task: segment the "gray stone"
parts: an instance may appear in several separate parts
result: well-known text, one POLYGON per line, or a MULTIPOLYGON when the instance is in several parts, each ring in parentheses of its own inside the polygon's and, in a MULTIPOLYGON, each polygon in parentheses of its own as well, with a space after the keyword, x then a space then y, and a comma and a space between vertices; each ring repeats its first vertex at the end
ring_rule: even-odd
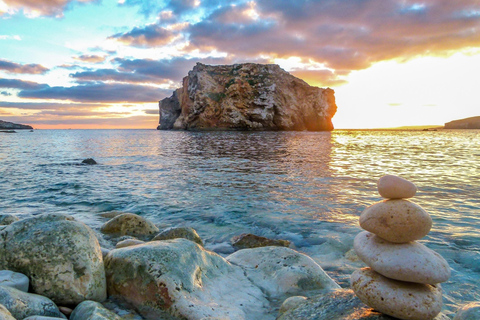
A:
POLYGON ((0 285, 5 286, 7 286, 15 288, 21 291, 28 292, 29 286, 29 281, 28 277, 23 274, 15 272, 8 270, 1 270, 0 273, 0 285))
POLYGON ((0 320, 16 320, 11 314, 9 310, 5 308, 6 307, 1 304, 0 305, 0 320))
POLYGON ((302 296, 294 296, 287 298, 282 304, 279 310, 279 314, 282 314, 291 309, 293 309, 297 307, 306 301, 309 298, 302 296))
POLYGON ((231 239, 232 245, 236 250, 251 248, 263 247, 268 246, 278 246, 289 247, 290 241, 286 240, 282 240, 272 239, 251 234, 245 234, 245 233, 238 236, 235 236, 231 239))
POLYGON ((203 246, 203 242, 202 240, 196 231, 196 230, 190 227, 172 227, 164 230, 157 235, 151 240, 153 241, 162 240, 166 240, 180 238, 184 238, 195 242, 203 246))
POLYGON ((121 320, 122 318, 113 312, 107 309, 101 304, 97 302, 93 301, 84 301, 77 306, 72 313, 69 319, 72 320, 121 320))
POLYGON ((306 291, 315 290, 334 290, 340 288, 313 259, 303 254, 288 248, 271 246, 251 249, 244 249, 236 252, 226 258, 230 262, 241 267, 244 271, 249 280, 262 289, 270 298, 277 297, 283 297, 286 295, 292 295, 305 294, 306 291))
POLYGON ((0 304, 4 305, 6 309, 8 309, 14 318, 19 319, 23 319, 29 316, 37 315, 55 317, 66 319, 66 318, 59 310, 55 303, 46 297, 35 294, 28 293, 9 287, 0 286, 0 304))
MULTIPOLYGON (((352 290, 342 289, 337 290, 313 297, 300 304, 296 307, 288 310, 277 318, 277 320, 399 320, 378 312, 362 303, 355 295, 352 290)), ((449 320, 448 315, 440 314, 432 320, 449 320)))
POLYGON ((114 217, 108 221, 101 227, 101 231, 107 234, 111 234, 119 236, 127 235, 137 237, 148 237, 153 235, 159 231, 159 230, 153 223, 138 215, 130 213, 125 213, 114 217))
POLYGON ((145 243, 146 242, 136 239, 124 239, 126 240, 119 241, 116 245, 115 247, 116 249, 130 246, 141 244, 145 243))
POLYGON ((457 312, 453 320, 476 320, 480 319, 480 302, 471 302, 461 307, 457 312))
POLYGON ((416 195, 417 187, 413 183, 403 178, 397 176, 391 175, 385 175, 378 180, 377 185, 378 191, 381 196, 385 198, 392 199, 410 198, 416 195))
POLYGON ((35 315, 37 316, 30 316, 22 320, 63 320, 64 318, 53 317, 41 316, 35 315))
POLYGON ((0 214, 0 225, 8 225, 14 222, 19 220, 19 218, 13 215, 9 214, 0 214))
POLYGON ((12 270, 22 273, 29 277, 33 292, 43 295, 62 305, 72 305, 88 299, 100 301, 106 299, 106 288, 104 268, 101 250, 94 232, 84 224, 76 221, 70 216, 59 214, 46 214, 22 220, 11 224, 1 232, 0 255, 5 258, 0 261, 0 268, 12 270))
POLYGON ((145 318, 152 319, 174 317, 190 319, 200 319, 206 317, 229 317, 233 319, 246 319, 250 320, 273 319, 269 312, 269 304, 260 289, 252 284, 245 276, 242 269, 229 263, 222 257, 206 250, 201 246, 186 239, 179 238, 171 240, 149 242, 144 244, 113 250, 106 257, 105 264, 109 294, 114 298, 120 299, 134 306, 145 318))

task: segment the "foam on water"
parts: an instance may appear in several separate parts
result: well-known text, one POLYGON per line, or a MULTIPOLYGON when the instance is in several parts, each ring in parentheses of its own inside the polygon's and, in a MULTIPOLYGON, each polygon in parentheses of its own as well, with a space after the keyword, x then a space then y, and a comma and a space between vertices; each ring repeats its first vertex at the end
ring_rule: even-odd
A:
POLYGON ((480 205, 480 131, 340 131, 318 133, 300 132, 168 132, 152 130, 45 130, 0 136, 0 212, 26 217, 47 212, 62 212, 70 214, 98 230, 107 219, 99 214, 113 211, 137 213, 153 221, 161 227, 174 226, 190 226, 195 228, 206 243, 206 247, 224 255, 231 253, 230 238, 244 232, 292 241, 298 250, 312 256, 341 286, 348 286, 348 279, 353 270, 364 265, 351 252, 354 237, 359 232, 358 217, 365 207, 381 199, 376 190, 376 179, 387 173, 401 176, 415 183, 420 190, 413 200, 433 215, 433 231, 421 242, 445 256, 453 270, 451 279, 443 285, 447 313, 453 313, 458 306, 468 301, 479 301, 480 263, 479 209, 480 205), (100 164, 92 166, 79 165, 84 158, 93 158, 100 164))

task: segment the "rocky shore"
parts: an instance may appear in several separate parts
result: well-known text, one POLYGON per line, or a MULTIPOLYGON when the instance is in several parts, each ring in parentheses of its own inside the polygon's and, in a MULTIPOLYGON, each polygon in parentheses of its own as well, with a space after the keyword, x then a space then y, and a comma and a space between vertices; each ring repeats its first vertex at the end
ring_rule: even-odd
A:
MULTIPOLYGON (((231 240, 237 250, 226 258, 205 249, 200 235, 193 228, 175 227, 161 230, 158 226, 138 215, 127 213, 113 213, 107 216, 101 230, 96 231, 66 214, 44 214, 21 220, 12 215, 0 215, 0 320, 25 319, 31 320, 66 319, 76 320, 125 319, 186 319, 199 320, 228 319, 233 320, 280 319, 348 319, 379 320, 396 319, 373 309, 362 302, 371 303, 357 297, 359 290, 354 286, 356 294, 348 288, 340 288, 313 259, 288 247, 289 242, 243 234, 231 240)), ((454 320, 478 319, 480 313, 480 304, 471 303, 459 310, 454 320)), ((423 317, 400 317, 400 319, 443 320, 451 319, 436 309, 423 317)), ((416 240, 428 232, 428 219, 420 212, 421 226, 413 233, 416 240)), ((445 277, 433 266, 435 279, 421 280, 427 283, 442 282, 445 277)), ((403 233, 392 233, 391 241, 405 242, 404 238, 396 239, 403 233)), ((390 295, 390 304, 395 305, 396 295, 390 295)), ((376 264, 374 270, 381 270, 376 264)))
POLYGON ((10 122, 8 122, 0 120, 0 130, 11 130, 15 129, 20 130, 31 130, 34 128, 28 125, 18 124, 10 122))

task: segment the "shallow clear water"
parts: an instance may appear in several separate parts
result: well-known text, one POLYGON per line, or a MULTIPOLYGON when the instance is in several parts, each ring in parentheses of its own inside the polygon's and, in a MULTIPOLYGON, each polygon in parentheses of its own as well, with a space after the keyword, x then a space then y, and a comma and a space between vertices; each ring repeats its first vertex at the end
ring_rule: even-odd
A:
POLYGON ((47 212, 69 213, 97 230, 107 220, 99 214, 112 211, 133 212, 152 220, 161 227, 174 226, 193 226, 206 243, 206 247, 223 255, 231 253, 230 238, 244 232, 275 238, 291 240, 298 250, 311 256, 336 280, 346 288, 351 271, 364 265, 350 255, 354 236, 359 232, 358 217, 365 207, 381 200, 376 191, 376 180, 384 174, 397 174, 417 184, 419 191, 413 201, 425 208, 432 215, 434 223, 432 231, 422 242, 443 255, 452 267, 452 278, 443 285, 446 313, 454 312, 458 306, 468 301, 479 301, 480 267, 480 131, 351 131, 343 130, 319 133, 299 132, 188 132, 145 130, 40 130, 33 132, 21 131, 16 134, 0 134, 0 212, 26 217, 47 212), (79 165, 82 159, 93 157, 100 164, 95 166, 79 165))

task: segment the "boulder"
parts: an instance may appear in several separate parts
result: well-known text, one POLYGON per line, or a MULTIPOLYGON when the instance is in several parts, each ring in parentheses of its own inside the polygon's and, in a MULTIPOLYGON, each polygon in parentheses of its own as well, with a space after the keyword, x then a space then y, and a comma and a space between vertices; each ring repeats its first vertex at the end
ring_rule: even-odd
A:
POLYGON ((130 213, 125 213, 114 217, 108 221, 101 227, 101 231, 107 234, 111 234, 119 236, 128 235, 136 237, 149 237, 153 235, 159 231, 159 230, 153 223, 138 215, 130 213))
POLYGON ((387 200, 376 203, 366 208, 360 216, 360 226, 364 229, 373 233, 390 242, 397 243, 404 243, 420 239, 429 233, 432 226, 432 219, 426 211, 418 205, 407 200, 397 199, 399 200, 387 200))
POLYGON ((335 114, 337 107, 335 103, 334 91, 330 88, 324 89, 310 86, 304 81, 293 76, 276 65, 270 64, 266 65, 250 63, 230 65, 223 65, 211 66, 198 63, 183 80, 183 87, 176 90, 171 97, 166 98, 159 102, 159 109, 160 119, 158 129, 165 130, 171 129, 202 130, 301 130, 317 131, 334 130, 331 119, 335 114))
POLYGON ((472 302, 463 306, 458 310, 453 319, 454 320, 476 320, 480 319, 480 302, 472 302))
POLYGON ((172 240, 154 241, 139 245, 113 250, 107 255, 105 262, 108 290, 111 296, 122 300, 133 306, 147 319, 153 319, 173 317, 198 320, 207 317, 212 317, 255 320, 260 319, 273 319, 269 313, 269 305, 260 289, 256 287, 246 278, 242 269, 229 263, 220 256, 187 239, 178 238, 172 240))
POLYGON ((442 291, 440 285, 434 285, 413 283, 393 280, 382 276, 369 268, 355 270, 351 277, 351 285, 356 295, 362 302, 383 313, 391 316, 406 320, 427 320, 434 319, 440 312, 442 308, 442 291))
POLYGON ((14 222, 19 220, 19 218, 13 215, 9 214, 0 214, 0 225, 8 225, 14 222))
POLYGON ((33 292, 43 295, 62 305, 74 305, 89 299, 100 301, 106 299, 106 288, 104 268, 101 250, 94 232, 83 223, 75 221, 72 217, 61 214, 46 214, 15 222, 11 224, 1 232, 0 255, 5 258, 0 261, 0 268, 7 269, 22 273, 29 277, 33 292))
MULTIPOLYGON (((334 291, 318 295, 307 300, 279 315, 278 320, 327 320, 396 320, 396 319, 376 311, 362 303, 355 295, 352 290, 343 289, 339 289, 334 291)), ((449 320, 449 317, 443 314, 440 314, 432 320, 449 320)))
POLYGON ((101 304, 97 302, 93 301, 84 301, 77 306, 74 310, 70 316, 69 320, 121 320, 122 318, 113 312, 107 309, 101 304))
POLYGON ((249 280, 259 287, 266 293, 269 298, 276 298, 291 295, 305 294, 306 291, 315 290, 332 290, 340 288, 324 271, 314 260, 307 256, 289 248, 281 247, 260 247, 262 248, 244 249, 236 252, 225 258, 230 262, 241 267, 244 271, 249 280))
POLYGON ((269 246, 280 246, 287 247, 290 245, 290 241, 286 240, 277 240, 251 234, 244 233, 238 236, 235 236, 231 239, 232 245, 236 250, 269 246))
POLYGON ((287 298, 282 304, 279 310, 279 314, 282 314, 291 309, 293 309, 297 307, 306 301, 309 298, 302 296, 294 296, 287 298))
POLYGON ((397 176, 391 175, 385 175, 379 179, 377 183, 377 187, 379 194, 383 197, 389 199, 393 199, 410 198, 416 195, 417 187, 413 183, 407 180, 397 176))
POLYGON ((192 241, 197 243, 202 246, 204 245, 202 240, 196 231, 196 230, 190 227, 172 227, 164 230, 155 236, 152 241, 162 240, 166 240, 180 238, 184 238, 192 241))
POLYGON ((92 158, 86 158, 88 159, 84 159, 82 162, 82 164, 93 165, 97 164, 97 162, 92 158))
POLYGON ((29 316, 37 315, 55 317, 66 319, 66 318, 59 310, 53 301, 43 296, 24 292, 10 287, 0 286, 0 304, 10 311, 13 317, 17 319, 23 319, 29 316))
POLYGON ((16 320, 6 308, 1 303, 0 306, 0 320, 16 320))
POLYGON ((0 273, 0 286, 6 286, 14 288, 24 292, 28 292, 29 286, 29 281, 28 277, 23 274, 15 272, 8 270, 1 270, 0 273))
POLYGON ((365 231, 358 234, 354 240, 354 248, 359 258, 374 270, 386 277, 397 280, 427 284, 435 284, 447 281, 450 276, 450 268, 446 260, 438 253, 417 242, 413 242, 398 244, 388 242, 369 232, 365 231))

